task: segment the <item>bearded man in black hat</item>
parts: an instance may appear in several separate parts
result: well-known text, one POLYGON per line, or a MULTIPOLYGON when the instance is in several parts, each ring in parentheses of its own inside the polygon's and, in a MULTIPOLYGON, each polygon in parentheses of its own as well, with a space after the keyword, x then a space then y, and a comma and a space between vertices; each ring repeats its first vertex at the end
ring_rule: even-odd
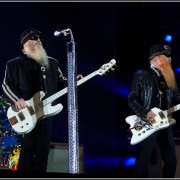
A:
MULTIPOLYGON (((2 86, 5 95, 10 101, 14 105, 17 112, 23 109, 28 107, 26 100, 30 100, 37 92, 41 91, 45 92, 45 96, 42 98, 45 99, 54 94, 63 87, 67 85, 67 80, 64 76, 58 65, 58 61, 54 58, 48 56, 42 44, 41 38, 42 34, 39 30, 32 28, 24 30, 20 37, 21 46, 20 51, 20 56, 9 61, 8 61, 6 65, 5 76, 2 86)), ((23 140, 21 146, 20 158, 18 164, 18 170, 25 171, 46 172, 48 159, 50 141, 51 139, 52 121, 53 117, 51 116, 39 121, 36 125, 33 130, 28 133, 24 134, 23 140)), ((78 75, 79 80, 83 75, 78 75)))
MULTIPOLYGON (((160 109, 165 110, 172 107, 173 99, 176 104, 180 103, 180 94, 176 82, 174 72, 171 65, 172 58, 171 57, 171 48, 169 45, 159 44, 155 44, 150 48, 149 53, 149 60, 150 66, 144 69, 139 70, 134 74, 131 88, 130 93, 128 97, 128 103, 133 113, 140 117, 142 122, 152 124, 156 115, 156 114, 150 110, 155 107, 160 109)), ((139 143, 139 150, 138 155, 136 161, 134 173, 134 177, 148 177, 148 168, 150 164, 151 160, 152 153, 157 143, 160 149, 163 162, 162 173, 162 177, 167 178, 172 178, 175 176, 177 160, 176 157, 175 146, 172 128, 172 126, 168 126, 167 128, 157 131, 149 136, 139 143)))

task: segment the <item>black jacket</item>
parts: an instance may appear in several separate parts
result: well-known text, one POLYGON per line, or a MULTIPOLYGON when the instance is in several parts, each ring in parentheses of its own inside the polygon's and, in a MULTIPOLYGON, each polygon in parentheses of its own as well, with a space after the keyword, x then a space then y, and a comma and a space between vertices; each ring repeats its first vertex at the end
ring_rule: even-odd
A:
POLYGON ((44 81, 43 77, 43 73, 41 69, 41 66, 33 60, 28 58, 27 56, 22 54, 22 56, 18 57, 7 62, 6 67, 4 80, 2 86, 4 92, 6 97, 8 98, 14 103, 20 98, 22 98, 26 100, 29 100, 36 92, 41 91, 47 92, 45 97, 47 97, 55 93, 59 90, 60 90, 61 84, 66 84, 67 80, 63 75, 59 67, 58 66, 58 62, 56 59, 49 57, 49 68, 45 70, 45 72, 46 80, 44 81))
MULTIPOLYGON (((157 94, 154 94, 154 92, 156 92, 158 87, 157 86, 155 76, 154 78, 155 73, 150 67, 145 69, 139 70, 134 74, 132 85, 130 93, 128 97, 128 103, 133 112, 138 116, 143 117, 145 117, 150 110, 150 109, 154 107, 154 100, 157 100, 154 98, 157 98, 157 94)), ((166 100, 167 108, 169 108, 172 106, 173 102, 177 104, 178 103, 180 103, 180 94, 177 87, 175 90, 174 90, 167 88, 166 89, 166 100)))

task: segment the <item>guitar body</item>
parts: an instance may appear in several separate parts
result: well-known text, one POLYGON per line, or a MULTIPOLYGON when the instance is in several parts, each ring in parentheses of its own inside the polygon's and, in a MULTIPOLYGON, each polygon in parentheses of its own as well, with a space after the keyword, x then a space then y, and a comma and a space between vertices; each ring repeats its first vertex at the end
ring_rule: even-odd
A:
POLYGON ((44 106, 43 105, 41 100, 44 96, 46 94, 42 91, 39 91, 29 100, 26 101, 28 107, 21 110, 17 112, 14 105, 10 106, 7 111, 7 116, 10 123, 14 131, 20 134, 25 134, 30 132, 35 127, 38 120, 43 119, 47 117, 52 116, 60 112, 63 108, 62 104, 58 104, 54 106, 51 106, 51 103, 44 106))
POLYGON ((126 118, 125 120, 130 126, 131 131, 132 133, 132 137, 130 143, 132 145, 134 145, 142 141, 148 137, 155 132, 160 130, 166 128, 175 123, 175 120, 169 117, 167 111, 162 111, 162 110, 155 107, 150 110, 153 111, 156 115, 153 121, 154 122, 150 124, 152 125, 144 124, 146 125, 136 127, 135 125, 139 118, 140 121, 140 117, 136 116, 137 115, 132 115, 126 118))

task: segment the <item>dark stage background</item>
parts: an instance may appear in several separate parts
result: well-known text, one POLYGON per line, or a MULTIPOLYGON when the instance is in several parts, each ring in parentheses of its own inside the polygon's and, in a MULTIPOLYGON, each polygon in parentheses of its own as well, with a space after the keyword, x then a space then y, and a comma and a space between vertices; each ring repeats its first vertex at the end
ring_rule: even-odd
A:
MULTIPOLYGON (((173 64, 174 70, 180 66, 180 55, 179 51, 180 43, 180 3, 160 2, 57 2, 0 2, 0 58, 1 62, 0 81, 2 83, 4 75, 6 61, 18 56, 20 44, 19 38, 21 33, 27 28, 33 27, 39 29, 43 34, 43 42, 49 56, 57 58, 65 77, 67 73, 66 47, 67 37, 53 37, 54 30, 69 28, 72 30, 77 46, 77 71, 85 76, 98 69, 104 64, 109 62, 112 59, 116 59, 117 63, 116 69, 102 76, 97 76, 91 79, 84 84, 78 87, 78 110, 79 132, 79 141, 84 147, 84 163, 85 173, 90 174, 112 174, 112 177, 131 177, 131 171, 137 151, 137 146, 130 146, 127 136, 127 130, 129 126, 125 123, 125 119, 131 113, 127 103, 127 98, 133 74, 136 70, 143 67, 148 64, 146 59, 150 45, 157 43, 164 43, 164 35, 167 33, 172 33, 174 38, 170 44, 173 49, 173 64)), ((68 143, 67 97, 65 94, 60 100, 64 107, 63 111, 55 116, 52 137, 52 142, 64 143, 68 143)), ((177 138, 180 126, 179 117, 179 111, 173 114, 177 118, 177 122, 173 129, 177 138)), ((180 77, 177 72, 176 76, 180 87, 180 77)), ((2 95, 2 88, 0 92, 2 95)))

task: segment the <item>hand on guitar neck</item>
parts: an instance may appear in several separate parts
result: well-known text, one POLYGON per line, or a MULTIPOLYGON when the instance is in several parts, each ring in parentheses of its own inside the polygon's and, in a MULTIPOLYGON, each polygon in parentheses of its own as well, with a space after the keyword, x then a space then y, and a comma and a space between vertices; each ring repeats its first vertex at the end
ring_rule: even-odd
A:
POLYGON ((82 74, 78 74, 80 75, 77 75, 77 80, 79 80, 83 78, 82 74))

